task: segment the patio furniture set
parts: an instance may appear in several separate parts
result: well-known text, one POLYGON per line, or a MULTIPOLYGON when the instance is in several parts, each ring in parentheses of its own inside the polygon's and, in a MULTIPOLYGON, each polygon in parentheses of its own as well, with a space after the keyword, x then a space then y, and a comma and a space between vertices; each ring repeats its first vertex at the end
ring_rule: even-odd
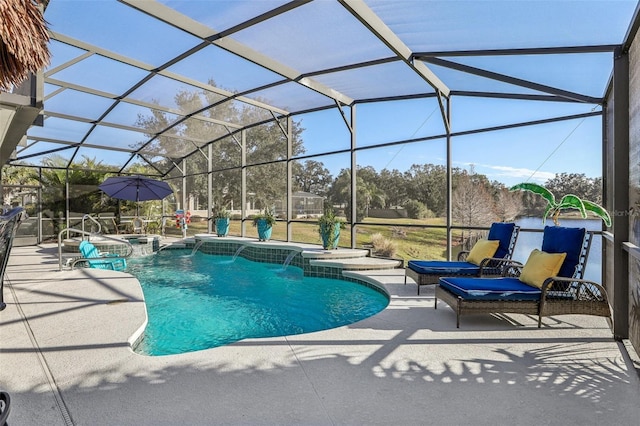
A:
POLYGON ((443 301, 456 312, 456 325, 459 329, 461 315, 480 314, 497 314, 512 313, 534 315, 538 316, 538 328, 542 323, 542 317, 559 315, 576 314, 594 315, 611 318, 609 302, 606 291, 602 285, 583 278, 592 239, 592 232, 588 232, 583 228, 573 228, 557 226, 547 226, 544 230, 541 250, 533 250, 525 264, 511 259, 519 231, 515 224, 493 223, 486 240, 479 240, 470 252, 462 252, 457 262, 412 260, 408 262, 405 275, 405 285, 408 277, 414 279, 418 286, 418 294, 422 285, 435 285, 435 308, 438 309, 438 301, 443 301))

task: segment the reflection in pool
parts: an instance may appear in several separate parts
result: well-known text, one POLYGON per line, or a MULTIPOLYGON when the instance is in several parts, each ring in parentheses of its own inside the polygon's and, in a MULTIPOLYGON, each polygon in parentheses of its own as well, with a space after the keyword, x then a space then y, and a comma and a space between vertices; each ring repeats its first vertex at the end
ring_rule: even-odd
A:
POLYGON ((353 323, 378 313, 387 306, 389 299, 382 291, 358 283, 326 278, 303 277, 302 269, 296 267, 254 262, 238 257, 212 255, 182 250, 164 250, 154 256, 130 260, 127 271, 136 276, 141 283, 145 298, 149 320, 143 339, 135 351, 149 355, 168 355, 200 350, 225 345, 242 339, 291 335, 328 329, 353 323))

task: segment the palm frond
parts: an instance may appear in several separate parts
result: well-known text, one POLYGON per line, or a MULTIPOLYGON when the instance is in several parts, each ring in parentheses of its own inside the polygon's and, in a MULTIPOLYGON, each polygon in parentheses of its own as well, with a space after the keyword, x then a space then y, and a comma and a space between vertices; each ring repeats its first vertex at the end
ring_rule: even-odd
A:
POLYGON ((608 212, 601 206, 595 203, 583 199, 583 203, 586 210, 591 212, 602 219, 607 227, 610 227, 612 223, 611 218, 608 212))
POLYGON ((29 72, 34 72, 50 63, 49 36, 44 18, 35 0, 1 0, 0 5, 0 89, 10 90, 12 86, 18 85, 27 77, 29 72))
POLYGON ((603 220, 607 227, 611 227, 611 218, 608 212, 601 206, 588 200, 584 200, 573 194, 568 194, 563 197, 558 204, 556 201, 553 193, 543 186, 538 184, 525 182, 514 185, 508 189, 511 191, 522 190, 531 192, 544 198, 548 203, 543 216, 543 225, 549 216, 553 217, 555 225, 558 225, 558 214, 565 209, 574 209, 578 210, 583 218, 587 218, 587 211, 591 212, 603 220))
POLYGON ((558 206, 558 209, 575 209, 579 210, 582 218, 586 218, 587 215, 584 203, 579 197, 573 194, 566 194, 561 200, 558 206))
POLYGON ((508 190, 512 191, 521 190, 528 191, 541 196, 552 206, 556 205, 555 197, 552 192, 543 186, 538 184, 525 182, 513 186, 508 190))

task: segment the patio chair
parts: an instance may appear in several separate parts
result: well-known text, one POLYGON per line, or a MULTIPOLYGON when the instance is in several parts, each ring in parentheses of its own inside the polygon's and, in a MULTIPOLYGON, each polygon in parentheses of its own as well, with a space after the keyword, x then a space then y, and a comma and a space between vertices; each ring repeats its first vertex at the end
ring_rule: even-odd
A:
POLYGON ((548 226, 544 228, 542 250, 534 250, 525 264, 511 260, 500 277, 495 278, 441 277, 435 292, 435 309, 439 300, 445 301, 456 313, 456 325, 459 329, 460 315, 473 314, 518 313, 538 316, 538 327, 541 327, 542 317, 567 314, 583 314, 610 317, 610 308, 606 291, 601 285, 583 278, 592 238, 591 233, 582 228, 571 228, 556 226, 548 226))
POLYGON ((426 285, 436 285, 441 276, 501 276, 503 261, 511 259, 520 229, 513 223, 492 223, 486 240, 479 240, 471 251, 461 251, 458 255, 458 261, 410 260, 406 266, 404 283, 407 284, 407 277, 412 278, 418 286, 417 294, 420 295, 420 287, 426 285), (491 243, 497 241, 497 246, 491 243))
POLYGON ((137 217, 136 217, 132 219, 133 233, 136 234, 140 234, 144 233, 144 222, 141 218, 137 217))
POLYGON ((102 227, 105 232, 104 233, 122 234, 126 234, 129 227, 127 223, 118 223, 115 217, 111 216, 105 217, 98 217, 98 220, 101 221, 102 227))
POLYGON ((109 253, 100 253, 98 249, 93 244, 88 241, 82 241, 79 245, 79 250, 83 257, 81 260, 86 261, 90 268, 117 270, 118 271, 122 271, 126 269, 126 260, 118 255, 109 253))

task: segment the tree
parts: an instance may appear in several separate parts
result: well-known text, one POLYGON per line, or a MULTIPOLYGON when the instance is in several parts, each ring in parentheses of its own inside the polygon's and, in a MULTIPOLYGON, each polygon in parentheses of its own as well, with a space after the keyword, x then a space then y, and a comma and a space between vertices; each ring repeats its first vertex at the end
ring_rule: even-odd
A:
MULTIPOLYGON (((369 166, 362 168, 358 167, 356 174, 356 221, 360 222, 367 216, 369 208, 374 207, 384 207, 385 203, 385 196, 375 183, 377 176, 375 169, 369 166)), ((330 201, 335 204, 341 204, 345 205, 345 215, 350 221, 352 208, 351 199, 351 173, 350 169, 342 169, 337 177, 334 181, 329 192, 330 201)))
POLYGON ((438 216, 442 216, 446 210, 446 179, 447 173, 445 165, 438 165, 430 164, 418 165, 414 164, 410 168, 404 175, 407 182, 407 192, 413 195, 414 199, 421 202, 438 216))
POLYGON ((557 173, 555 177, 547 181, 544 185, 548 190, 559 196, 570 194, 576 195, 578 197, 588 199, 600 204, 602 201, 602 187, 601 178, 588 178, 584 173, 557 173))
MULTIPOLYGON (((165 136, 155 139, 145 147, 145 152, 152 152, 157 156, 166 157, 159 164, 160 170, 167 169, 183 157, 188 156, 186 170, 189 197, 199 200, 206 200, 208 187, 208 162, 205 145, 213 140, 213 193, 214 202, 227 204, 240 199, 240 174, 230 170, 241 167, 241 150, 239 144, 239 134, 227 137, 230 127, 221 124, 225 122, 244 124, 266 122, 246 130, 246 156, 248 165, 253 165, 247 169, 247 186, 252 193, 257 208, 271 207, 275 200, 283 199, 286 189, 286 176, 283 172, 283 163, 278 162, 286 157, 286 139, 281 126, 286 126, 285 119, 277 124, 267 110, 249 105, 238 108, 234 102, 220 102, 220 96, 210 91, 184 91, 175 94, 174 101, 178 110, 184 116, 192 115, 195 110, 200 113, 176 125, 172 137, 165 136), (210 108, 204 108, 208 105, 216 105, 210 108)), ((171 114, 153 110, 151 116, 139 116, 136 124, 146 129, 150 140, 162 129, 168 128, 177 119, 171 114)), ((301 136, 303 129, 298 122, 293 121, 291 132, 292 136, 293 156, 304 152, 301 136)), ((211 79, 208 84, 215 86, 215 82, 211 79)), ((267 102, 263 98, 256 101, 267 102)))
MULTIPOLYGON (((53 226, 53 234, 57 235, 64 225, 61 221, 66 218, 67 206, 67 196, 69 204, 69 211, 78 214, 93 213, 103 211, 110 206, 116 206, 117 200, 104 197, 97 187, 113 167, 105 166, 94 158, 83 157, 82 159, 67 166, 68 160, 58 155, 52 155, 42 160, 44 167, 41 172, 42 201, 43 216, 51 218, 53 226), (67 195, 67 179, 69 186, 69 192, 67 195)), ((37 169, 31 169, 32 178, 38 179, 37 169)))
POLYGON ((378 187, 384 194, 387 206, 404 206, 410 199, 407 190, 407 185, 402 173, 395 169, 391 171, 383 168, 378 177, 378 187))
POLYGON ((332 181, 332 177, 329 170, 320 162, 311 160, 308 160, 303 163, 298 161, 294 162, 292 167, 293 171, 293 181, 294 189, 298 191, 302 191, 311 193, 325 197, 328 193, 330 185, 332 181))
POLYGON ((2 181, 4 185, 39 185, 38 177, 33 168, 21 166, 11 166, 7 165, 7 166, 2 167, 2 181))
POLYGON ((458 183, 452 195, 452 217, 455 224, 466 226, 485 226, 496 220, 493 199, 486 187, 478 183, 477 175, 462 174, 458 178, 458 183))
MULTIPOLYGON (((346 205, 351 202, 350 201, 351 174, 349 169, 341 169, 340 171, 331 184, 328 193, 328 199, 331 204, 346 205)), ((350 214, 345 213, 348 221, 350 219, 350 214)))
POLYGON ((495 197, 495 211, 500 221, 506 222, 510 222, 515 220, 523 210, 523 206, 521 197, 517 196, 506 188, 502 188, 497 191, 497 195, 495 197))
POLYGON ((27 167, 17 166, 4 166, 1 170, 2 174, 3 190, 3 205, 7 206, 11 205, 13 199, 19 196, 18 194, 22 191, 20 187, 12 188, 10 186, 29 185, 39 185, 37 174, 35 174, 33 169, 27 167))
MULTIPOLYGON (((373 206, 383 208, 385 204, 385 197, 383 192, 376 186, 374 182, 369 182, 362 179, 357 174, 356 178, 357 186, 357 191, 356 196, 358 205, 364 204, 364 214, 361 218, 369 217, 369 209, 373 206)), ((362 220, 358 217, 358 221, 362 220)))

